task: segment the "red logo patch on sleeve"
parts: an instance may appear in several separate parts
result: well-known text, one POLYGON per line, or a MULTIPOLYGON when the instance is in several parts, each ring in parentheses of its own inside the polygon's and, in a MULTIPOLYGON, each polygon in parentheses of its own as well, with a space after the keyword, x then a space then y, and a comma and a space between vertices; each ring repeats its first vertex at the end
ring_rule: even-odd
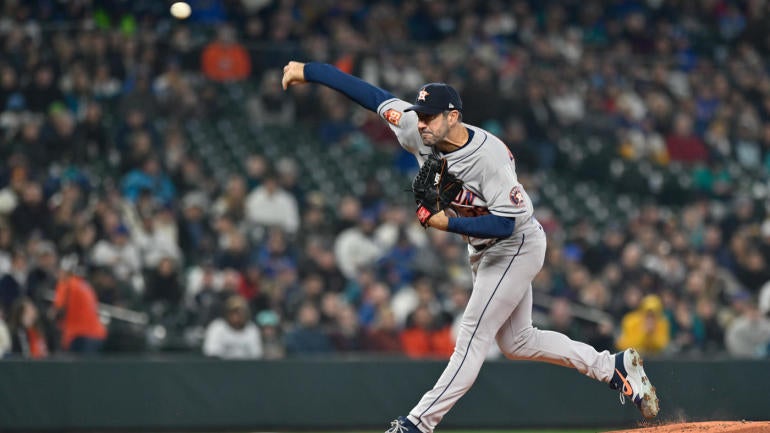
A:
POLYGON ((518 185, 513 187, 510 193, 510 199, 514 206, 518 208, 519 207, 523 207, 526 205, 525 198, 520 185, 518 185))
POLYGON ((386 110, 383 116, 387 121, 395 126, 399 126, 399 124, 402 114, 403 113, 394 109, 389 109, 387 110, 386 110))

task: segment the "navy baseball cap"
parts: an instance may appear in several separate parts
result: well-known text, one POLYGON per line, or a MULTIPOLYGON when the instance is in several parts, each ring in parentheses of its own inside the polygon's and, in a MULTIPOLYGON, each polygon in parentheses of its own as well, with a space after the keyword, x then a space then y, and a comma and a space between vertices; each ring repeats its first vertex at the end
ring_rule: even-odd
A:
POLYGON ((413 105, 405 109, 404 112, 412 111, 429 114, 437 114, 445 111, 456 110, 462 111, 462 102, 460 97, 456 90, 450 86, 444 83, 430 83, 425 85, 419 90, 418 95, 413 105))

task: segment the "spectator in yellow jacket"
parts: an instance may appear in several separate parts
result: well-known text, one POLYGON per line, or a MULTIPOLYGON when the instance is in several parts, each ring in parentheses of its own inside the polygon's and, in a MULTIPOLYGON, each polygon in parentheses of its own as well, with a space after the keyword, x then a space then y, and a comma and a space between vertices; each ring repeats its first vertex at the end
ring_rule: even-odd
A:
POLYGON ((633 347, 643 354, 656 354, 661 352, 668 346, 670 339, 670 325, 663 313, 663 303, 658 295, 649 295, 643 298, 638 309, 628 313, 623 317, 621 334, 616 343, 617 349, 622 350, 633 347))

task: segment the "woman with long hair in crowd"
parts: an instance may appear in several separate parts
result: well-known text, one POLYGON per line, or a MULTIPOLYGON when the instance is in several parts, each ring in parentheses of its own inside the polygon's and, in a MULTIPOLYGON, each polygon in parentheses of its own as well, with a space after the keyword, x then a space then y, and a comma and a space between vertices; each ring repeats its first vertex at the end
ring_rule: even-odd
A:
POLYGON ((18 299, 14 304, 11 310, 9 325, 12 343, 12 353, 15 355, 20 355, 25 358, 39 359, 48 357, 49 353, 45 333, 41 324, 39 312, 37 306, 28 298, 24 297, 18 299))

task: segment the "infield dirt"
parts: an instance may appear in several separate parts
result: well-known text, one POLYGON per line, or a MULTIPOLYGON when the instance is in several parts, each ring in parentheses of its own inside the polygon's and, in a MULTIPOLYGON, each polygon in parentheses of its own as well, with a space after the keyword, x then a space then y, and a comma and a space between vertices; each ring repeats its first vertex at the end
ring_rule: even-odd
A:
POLYGON ((714 421, 710 422, 676 423, 645 427, 641 427, 633 429, 612 431, 607 433, 709 433, 770 433, 770 422, 727 421, 714 421))

